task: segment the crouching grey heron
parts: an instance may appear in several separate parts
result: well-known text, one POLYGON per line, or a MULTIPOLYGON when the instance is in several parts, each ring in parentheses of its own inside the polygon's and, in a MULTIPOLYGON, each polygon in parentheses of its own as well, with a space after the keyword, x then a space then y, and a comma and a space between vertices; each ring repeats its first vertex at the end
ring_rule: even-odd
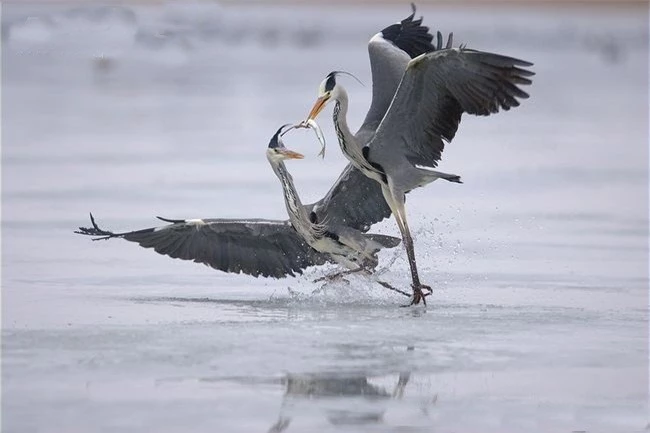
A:
POLYGON ((368 46, 373 82, 372 102, 366 118, 356 134, 352 134, 347 122, 348 93, 337 81, 340 72, 332 72, 321 82, 317 100, 308 116, 308 121, 314 120, 329 102, 336 101, 333 113, 333 119, 341 150, 354 167, 381 185, 382 194, 396 219, 408 257, 412 280, 413 296, 411 304, 426 303, 424 290, 431 294, 431 288, 421 283, 418 274, 413 242, 407 222, 405 208, 405 193, 441 178, 451 182, 462 183, 457 175, 436 171, 446 141, 450 142, 456 133, 463 113, 485 116, 519 106, 519 100, 529 97, 518 85, 530 85, 533 72, 527 69, 532 63, 510 57, 468 49, 464 46, 452 49, 452 34, 443 48, 443 36, 438 32, 437 46, 420 44, 428 52, 418 54, 411 49, 415 41, 425 39, 422 31, 414 31, 415 23, 420 27, 421 20, 415 22, 412 15, 400 23, 387 27, 371 39, 368 46))
POLYGON ((291 175, 287 170, 284 160, 291 159, 303 159, 302 155, 286 148, 281 138, 284 129, 293 125, 287 124, 279 128, 270 141, 267 152, 267 158, 282 186, 285 203, 291 225, 309 246, 352 271, 373 271, 378 264, 377 253, 383 248, 393 248, 400 244, 400 239, 390 236, 364 233, 354 228, 338 223, 331 223, 327 216, 320 221, 315 213, 308 214, 306 209, 302 204, 298 195, 291 175))
MULTIPOLYGON (((323 199, 311 205, 302 205, 290 175, 284 163, 288 159, 301 159, 303 155, 285 148, 280 135, 288 125, 283 125, 271 138, 267 151, 267 159, 281 183, 289 220, 285 221, 258 219, 198 219, 176 220, 157 217, 169 225, 119 233, 110 232, 99 228, 91 214, 92 227, 81 227, 75 233, 91 236, 96 240, 120 238, 137 243, 141 246, 171 257, 205 264, 222 271, 236 273, 242 272, 249 275, 279 278, 302 273, 305 268, 330 262, 342 264, 352 272, 364 271, 372 272, 378 264, 377 254, 380 249, 396 247, 402 240, 389 236, 365 233, 371 225, 389 215, 376 184, 351 167, 347 167, 334 185, 323 199), (370 202, 360 206, 349 206, 348 202, 358 202, 361 196, 371 197, 370 202)), ((378 281, 384 287, 408 295, 384 282, 378 281)))

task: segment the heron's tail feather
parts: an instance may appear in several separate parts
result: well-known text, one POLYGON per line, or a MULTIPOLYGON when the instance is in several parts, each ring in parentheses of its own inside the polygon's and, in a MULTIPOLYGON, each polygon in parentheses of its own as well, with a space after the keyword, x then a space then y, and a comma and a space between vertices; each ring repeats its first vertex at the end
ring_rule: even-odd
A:
POLYGON ((375 234, 363 234, 366 241, 365 251, 363 253, 364 258, 362 266, 369 270, 374 271, 378 265, 379 261, 377 255, 380 250, 384 248, 393 248, 397 246, 401 243, 401 239, 387 235, 375 234))
POLYGON ((449 174, 441 173, 443 176, 440 177, 450 182, 459 183, 463 183, 460 176, 458 175, 449 174))
POLYGON ((378 244, 382 248, 393 248, 397 246, 401 243, 401 239, 396 237, 386 235, 376 234, 365 234, 366 238, 378 244))
POLYGON ((433 167, 428 166, 420 164, 415 164, 415 167, 419 169, 424 173, 429 176, 431 176, 432 180, 439 178, 452 182, 459 183, 463 183, 459 175, 445 173, 438 171, 433 167))

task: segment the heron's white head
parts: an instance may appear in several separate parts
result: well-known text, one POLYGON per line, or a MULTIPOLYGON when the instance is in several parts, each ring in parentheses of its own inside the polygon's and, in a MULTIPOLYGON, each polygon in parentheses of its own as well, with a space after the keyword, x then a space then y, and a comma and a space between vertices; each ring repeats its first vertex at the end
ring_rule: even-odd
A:
POLYGON ((283 143, 281 137, 282 132, 288 127, 295 127, 290 124, 282 125, 273 136, 270 141, 267 150, 267 159, 272 163, 277 163, 283 160, 292 159, 302 159, 305 157, 301 154, 293 151, 286 148, 283 143))
POLYGON ((325 79, 321 83, 319 87, 318 98, 309 114, 307 121, 314 120, 318 115, 330 101, 337 100, 344 90, 342 86, 337 83, 337 76, 344 74, 351 76, 361 83, 354 75, 344 71, 333 71, 327 75, 325 79))
POLYGON ((320 83, 317 100, 314 105, 309 114, 307 120, 314 120, 327 104, 329 102, 336 99, 340 91, 340 86, 337 84, 336 79, 337 71, 333 71, 327 75, 327 77, 320 83))

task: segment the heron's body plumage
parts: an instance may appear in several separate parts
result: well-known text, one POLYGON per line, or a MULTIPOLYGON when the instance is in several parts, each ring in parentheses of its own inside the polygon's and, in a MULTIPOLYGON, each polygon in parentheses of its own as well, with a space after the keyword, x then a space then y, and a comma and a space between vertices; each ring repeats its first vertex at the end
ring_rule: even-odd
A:
MULTIPOLYGON (((329 223, 327 215, 322 219, 308 215, 306 208, 302 205, 291 175, 288 171, 283 160, 275 157, 270 153, 268 157, 269 162, 274 172, 280 181, 290 222, 296 231, 308 245, 320 253, 351 270, 362 269, 370 271, 374 270, 378 263, 377 253, 383 248, 397 246, 400 242, 399 238, 380 235, 369 235, 357 229, 343 224, 329 223)), ((283 148, 282 144, 278 145, 283 148)))
POLYGON ((414 20, 415 8, 412 15, 372 37, 368 45, 373 82, 372 102, 366 118, 356 134, 352 134, 346 120, 349 99, 346 90, 336 82, 337 72, 331 72, 321 84, 318 100, 307 119, 312 122, 328 101, 335 101, 333 119, 342 152, 357 170, 380 185, 382 195, 396 219, 408 255, 414 291, 414 304, 423 299, 422 288, 431 289, 420 283, 417 269, 413 242, 407 222, 405 208, 405 194, 441 178, 451 182, 462 183, 458 175, 446 173, 436 170, 446 143, 454 138, 463 113, 485 116, 515 107, 529 95, 518 87, 531 84, 530 77, 535 74, 527 69, 532 63, 510 57, 463 48, 452 48, 452 33, 443 47, 443 35, 438 31, 436 47, 428 28, 421 25, 422 19, 414 20))

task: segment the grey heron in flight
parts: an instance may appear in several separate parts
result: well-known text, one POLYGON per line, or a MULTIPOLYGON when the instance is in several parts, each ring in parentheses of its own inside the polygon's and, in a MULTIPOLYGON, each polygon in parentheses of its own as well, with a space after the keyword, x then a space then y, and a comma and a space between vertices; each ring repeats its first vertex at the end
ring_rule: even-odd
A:
POLYGON ((406 218, 405 205, 405 193, 441 178, 451 182, 461 183, 459 176, 436 171, 446 141, 450 142, 456 133, 463 113, 485 116, 520 105, 518 100, 529 97, 519 86, 531 84, 533 72, 524 68, 533 65, 529 62, 505 56, 460 47, 452 48, 452 34, 443 48, 443 36, 438 32, 437 47, 431 43, 433 37, 419 20, 413 21, 415 11, 400 23, 388 27, 372 37, 368 45, 373 82, 372 103, 363 123, 355 135, 351 132, 346 119, 348 108, 348 93, 337 81, 340 72, 332 72, 321 82, 317 100, 308 116, 308 121, 313 121, 329 102, 334 101, 333 119, 341 150, 353 166, 381 185, 382 194, 395 217, 402 236, 410 265, 413 293, 412 304, 426 302, 425 295, 431 293, 431 288, 420 282, 412 238, 406 218), (412 46, 419 46, 420 50, 413 50, 412 46))
MULTIPOLYGON (((281 134, 288 125, 283 125, 271 138, 267 151, 267 159, 281 183, 289 220, 243 219, 200 219, 174 220, 158 217, 169 225, 119 233, 99 229, 91 213, 92 228, 81 227, 75 233, 91 236, 96 240, 120 238, 137 243, 141 246, 171 257, 198 262, 226 272, 278 278, 302 273, 305 268, 330 262, 342 264, 352 272, 363 271, 372 272, 378 264, 377 252, 384 247, 391 248, 399 245, 401 239, 389 236, 365 233, 371 225, 389 215, 378 187, 355 169, 348 167, 323 199, 311 205, 301 203, 291 177, 283 161, 287 159, 301 159, 302 155, 286 148, 281 139, 281 134), (359 202, 363 196, 374 197, 368 203, 350 207, 349 202, 359 202)), ((384 282, 378 281, 384 287, 408 295, 384 282)))

